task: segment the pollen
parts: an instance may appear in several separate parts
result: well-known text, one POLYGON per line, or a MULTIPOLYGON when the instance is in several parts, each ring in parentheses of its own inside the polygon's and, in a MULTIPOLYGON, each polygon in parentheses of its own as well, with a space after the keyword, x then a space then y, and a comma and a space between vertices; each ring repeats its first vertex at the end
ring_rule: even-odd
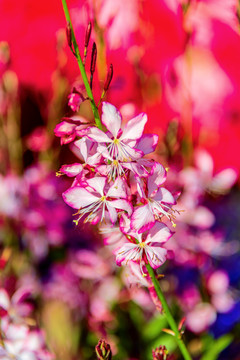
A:
POLYGON ((144 248, 146 244, 144 243, 146 242, 143 242, 138 244, 140 248, 144 248))
POLYGON ((113 141, 114 144, 118 145, 119 143, 119 139, 115 138, 113 141))
POLYGON ((100 199, 100 201, 104 202, 106 200, 106 196, 102 196, 100 199))
MULTIPOLYGON (((118 164, 118 160, 113 160, 113 162, 112 162, 114 166, 118 166, 119 162, 118 164)), ((117 139, 116 138, 116 140, 117 140, 117 139)))

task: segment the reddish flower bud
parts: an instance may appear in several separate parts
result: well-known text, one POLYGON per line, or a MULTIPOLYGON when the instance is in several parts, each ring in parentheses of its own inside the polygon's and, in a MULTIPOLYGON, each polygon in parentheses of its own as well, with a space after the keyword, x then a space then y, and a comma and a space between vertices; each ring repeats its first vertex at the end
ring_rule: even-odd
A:
POLYGON ((108 70, 107 77, 107 78, 104 85, 104 91, 106 92, 108 89, 110 85, 113 75, 113 66, 111 63, 110 66, 108 70))
POLYGON ((90 21, 88 24, 88 25, 85 35, 85 48, 87 48, 89 43, 90 38, 92 29, 92 25, 90 21))
POLYGON ((68 21, 66 28, 66 34, 68 45, 71 49, 72 47, 72 32, 71 27, 69 22, 68 21))
POLYGON ((96 43, 94 42, 92 47, 91 62, 90 71, 92 75, 95 71, 96 62, 97 56, 97 50, 96 43))
POLYGON ((96 353, 97 357, 98 360, 111 360, 112 358, 112 354, 111 349, 109 344, 108 344, 103 340, 99 340, 99 341, 96 347, 95 348, 96 353))
POLYGON ((72 91, 72 92, 68 97, 69 100, 68 103, 69 106, 74 112, 79 110, 81 104, 85 99, 83 95, 77 90, 74 87, 72 91))
POLYGON ((154 350, 152 350, 152 352, 153 360, 169 360, 173 359, 168 353, 168 352, 165 346, 160 346, 154 350))

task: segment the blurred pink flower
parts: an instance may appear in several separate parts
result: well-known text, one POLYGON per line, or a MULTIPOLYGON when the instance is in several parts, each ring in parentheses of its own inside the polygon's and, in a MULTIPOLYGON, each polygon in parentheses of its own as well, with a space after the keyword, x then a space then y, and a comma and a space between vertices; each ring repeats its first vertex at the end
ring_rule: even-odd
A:
POLYGON ((216 318, 216 312, 214 308, 211 304, 207 303, 198 303, 192 310, 186 314, 186 325, 192 332, 197 333, 197 334, 202 332, 215 322, 216 318))

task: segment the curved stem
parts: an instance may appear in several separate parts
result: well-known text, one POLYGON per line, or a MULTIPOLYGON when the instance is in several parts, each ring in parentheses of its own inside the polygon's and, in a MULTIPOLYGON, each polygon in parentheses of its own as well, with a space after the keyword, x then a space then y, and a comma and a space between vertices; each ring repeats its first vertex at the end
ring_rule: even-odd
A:
POLYGON ((71 29, 72 42, 77 60, 78 64, 86 90, 88 97, 89 97, 93 113, 97 127, 102 130, 102 126, 99 114, 98 109, 94 100, 91 88, 90 87, 86 72, 81 57, 77 43, 71 19, 66 0, 62 0, 63 9, 65 14, 66 20, 70 25, 71 29))
POLYGON ((154 287, 159 299, 161 302, 169 325, 175 334, 175 338, 182 355, 185 360, 192 360, 192 359, 182 339, 181 340, 181 335, 179 332, 178 327, 172 315, 170 310, 163 293, 161 289, 158 281, 155 276, 154 270, 152 268, 149 264, 146 264, 147 269, 153 283, 154 287))

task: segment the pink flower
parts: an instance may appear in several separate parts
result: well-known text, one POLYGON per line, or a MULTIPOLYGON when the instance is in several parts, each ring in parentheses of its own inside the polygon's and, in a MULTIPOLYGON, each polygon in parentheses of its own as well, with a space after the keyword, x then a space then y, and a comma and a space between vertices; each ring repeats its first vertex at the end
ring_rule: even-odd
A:
POLYGON ((54 132, 56 136, 61 138, 61 145, 69 143, 74 140, 78 135, 79 137, 84 135, 86 131, 85 132, 86 125, 89 125, 89 121, 86 119, 80 116, 74 116, 69 118, 65 118, 61 119, 64 120, 55 126, 54 132))
POLYGON ((132 210, 132 205, 126 200, 127 196, 125 185, 124 181, 119 178, 110 186, 106 185, 107 178, 103 177, 95 177, 86 181, 86 187, 74 186, 67 190, 63 195, 64 200, 67 204, 76 209, 79 209, 77 213, 79 216, 75 222, 77 223, 83 216, 87 215, 85 222, 96 222, 104 220, 106 210, 107 210, 112 223, 115 223, 117 219, 117 208, 126 211, 130 217, 132 210))
POLYGON ((216 312, 214 308, 211 304, 207 303, 199 303, 187 314, 186 319, 186 325, 192 332, 196 333, 200 333, 205 330, 216 321, 216 312))
POLYGON ((88 134, 87 133, 88 138, 98 143, 103 145, 101 148, 101 152, 103 156, 110 156, 114 160, 122 161, 123 162, 127 162, 141 158, 143 156, 143 152, 139 150, 134 148, 137 142, 141 137, 143 133, 144 127, 147 121, 147 116, 143 112, 128 122, 123 130, 121 128, 122 119, 120 113, 114 106, 109 103, 103 102, 102 111, 102 122, 110 132, 106 133, 95 127, 90 128, 88 134))
POLYGON ((130 261, 139 261, 147 259, 147 262, 155 269, 162 265, 165 261, 167 257, 167 250, 162 247, 162 244, 168 240, 172 235, 171 231, 169 230, 167 226, 161 223, 156 223, 154 227, 150 230, 144 241, 141 234, 130 232, 128 236, 132 236, 137 243, 129 242, 120 247, 116 253, 116 259, 117 265, 126 264, 130 261))
POLYGON ((79 110, 81 104, 84 100, 84 99, 83 95, 74 88, 72 92, 68 97, 69 101, 68 102, 69 107, 75 112, 79 110))
MULTIPOLYGON (((148 172, 146 167, 152 167, 155 161, 141 158, 134 161, 123 161, 117 160, 111 157, 109 153, 104 151, 104 147, 103 149, 100 145, 98 148, 99 152, 104 154, 105 158, 105 164, 98 166, 97 171, 102 175, 107 176, 111 180, 115 180, 119 176, 126 176, 126 171, 131 171, 135 175, 140 177, 144 177, 148 176, 148 172)), ((136 146, 138 150, 142 151, 143 155, 149 154, 155 150, 158 140, 158 136, 154 134, 150 134, 146 135, 142 135, 138 141, 136 146)))
POLYGON ((235 169, 229 168, 223 170, 214 175, 214 165, 212 157, 210 156, 208 152, 202 149, 200 149, 195 152, 195 160, 196 168, 187 168, 183 170, 180 174, 180 180, 184 185, 187 192, 192 194, 196 199, 206 191, 211 192, 217 194, 221 194, 227 192, 233 185, 236 181, 238 175, 235 169))
POLYGON ((118 0, 113 1, 109 0, 104 0, 100 2, 101 6, 98 16, 98 21, 100 26, 106 29, 108 42, 111 49, 115 49, 124 46, 128 44, 131 33, 137 29, 139 15, 139 4, 137 0, 132 0, 125 2, 118 0))
POLYGON ((148 178, 147 183, 147 195, 144 192, 140 182, 138 185, 139 193, 145 204, 140 206, 136 208, 132 216, 131 224, 131 228, 141 233, 151 228, 155 224, 156 220, 161 220, 162 217, 165 216, 173 222, 172 217, 175 217, 170 214, 171 207, 170 206, 176 203, 176 202, 172 194, 166 189, 160 186, 165 182, 166 178, 166 171, 162 165, 158 163, 155 163, 148 178))

